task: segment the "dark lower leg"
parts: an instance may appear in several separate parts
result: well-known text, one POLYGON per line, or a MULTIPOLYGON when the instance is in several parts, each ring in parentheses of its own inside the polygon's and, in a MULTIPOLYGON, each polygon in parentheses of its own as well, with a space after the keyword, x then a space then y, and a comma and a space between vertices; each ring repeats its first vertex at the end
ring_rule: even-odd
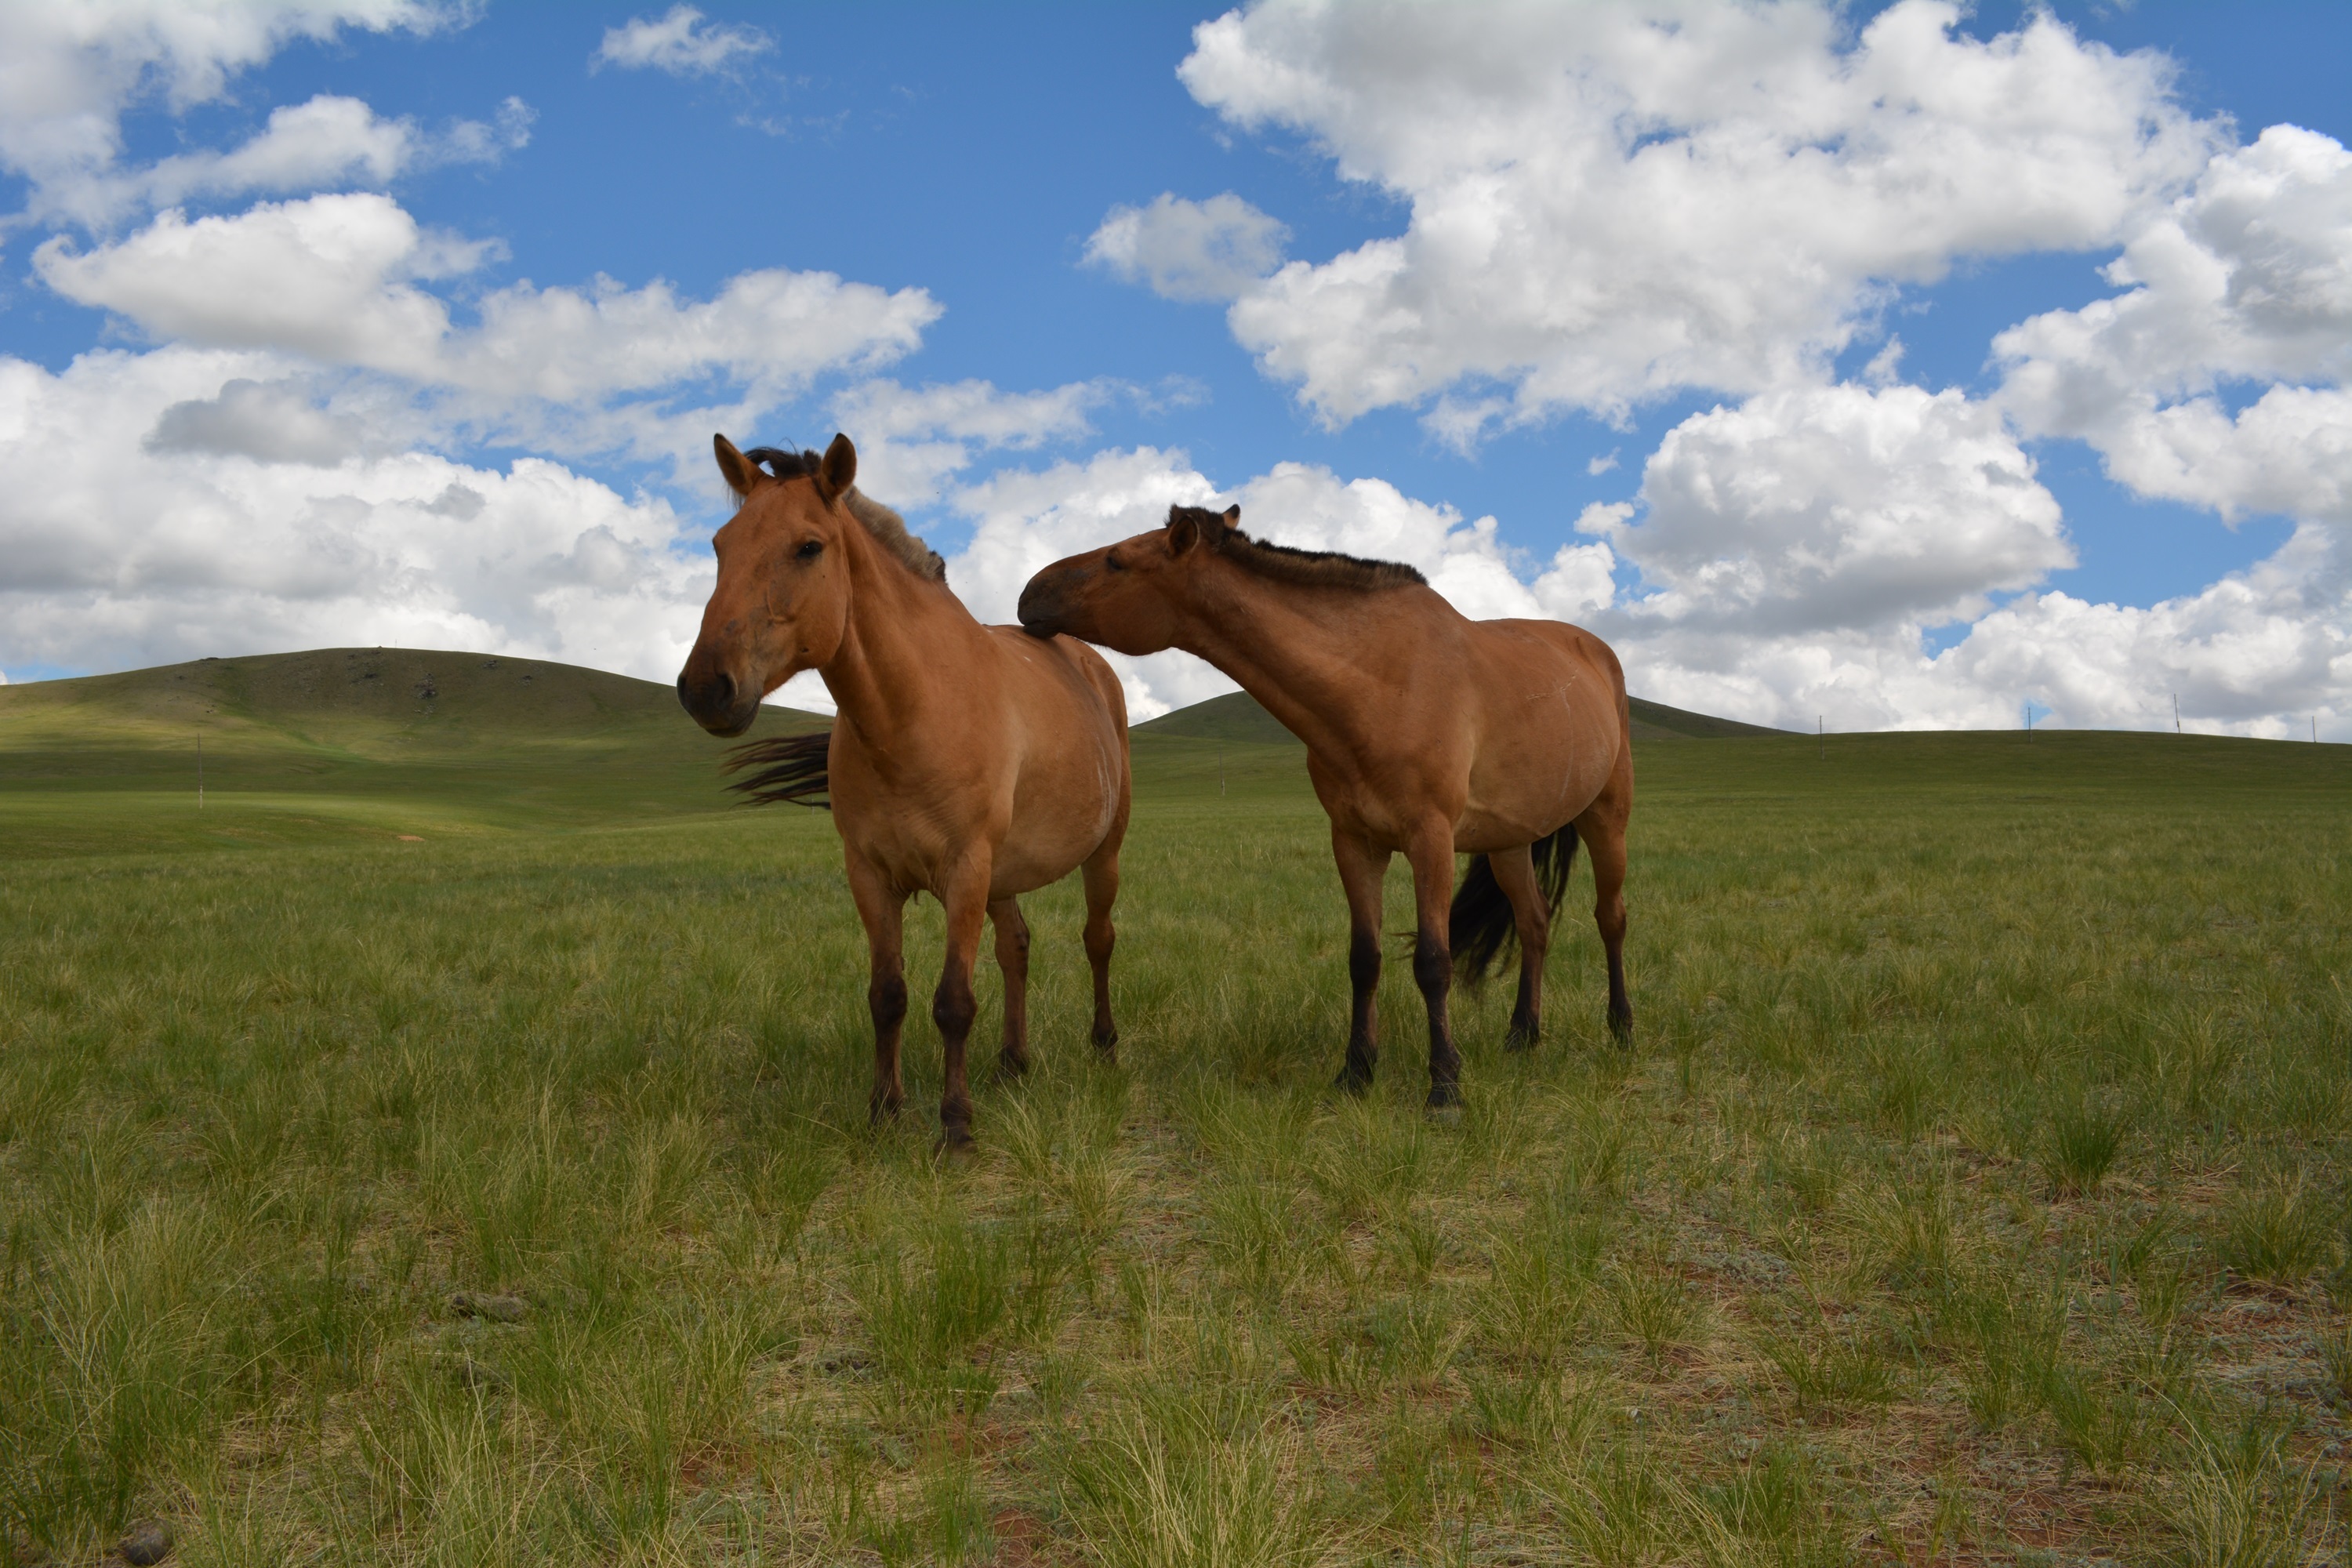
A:
POLYGON ((1451 1036, 1448 1004, 1453 966, 1451 955, 1443 936, 1425 929, 1417 940, 1413 961, 1414 977, 1425 1002, 1430 1038, 1429 1066, 1431 1083, 1428 1103, 1434 1110, 1459 1104, 1459 1056, 1451 1036))
POLYGON ((1377 989, 1382 961, 1376 931, 1358 930, 1350 934, 1349 970, 1352 989, 1351 1019, 1346 1058, 1338 1084, 1352 1092, 1363 1092, 1372 1082, 1377 1062, 1376 1015, 1377 989))
POLYGON ((1610 996, 1606 1019, 1612 1035, 1621 1044, 1632 1040, 1633 1019, 1623 970, 1623 946, 1628 919, 1622 891, 1627 866, 1622 816, 1610 823, 1597 822, 1588 828, 1580 818, 1580 826, 1590 851, 1596 886, 1595 921, 1605 951, 1610 996))
POLYGON ((1352 993, 1350 1026, 1345 1063, 1335 1086, 1354 1094, 1365 1091, 1372 1082, 1378 1057, 1377 1028, 1377 988, 1382 963, 1379 941, 1382 888, 1391 855, 1339 830, 1336 825, 1333 831, 1334 858, 1348 903, 1350 922, 1349 971, 1352 993))
POLYGON ((997 1071, 1002 1078, 1016 1078, 1028 1070, 1026 995, 1030 933, 1016 903, 1008 898, 991 907, 990 916, 994 931, 994 952, 1004 982, 1003 1030, 997 1071))
POLYGON ((1530 848, 1487 856, 1488 866, 1512 908, 1520 958, 1517 997, 1506 1041, 1507 1050, 1530 1049, 1539 1041, 1543 968, 1548 949, 1549 913, 1535 872, 1530 848))
POLYGON ((1622 1043, 1630 1043, 1633 1034, 1633 1016, 1624 974, 1622 953, 1625 918, 1621 902, 1612 923, 1603 922, 1602 935, 1606 954, 1609 988, 1608 1024, 1612 1036, 1622 1043))
POLYGON ((1083 942, 1092 973, 1094 1006, 1091 1043, 1105 1059, 1113 1058, 1118 1037, 1112 1012, 1108 973, 1117 936, 1110 914, 1118 889, 1118 865, 1114 852, 1086 862, 1083 876, 1087 909, 1083 942))
POLYGON ((969 1036, 977 1010, 968 972, 960 973, 952 963, 934 995, 931 1014, 942 1038, 944 1063, 941 1110, 942 1145, 951 1149, 968 1147, 971 1142, 972 1107, 968 1085, 966 1058, 969 1036))
POLYGON ((869 1116, 876 1121, 898 1112, 905 1100, 900 1071, 900 1054, 903 1022, 908 1010, 908 995, 903 973, 895 969, 887 973, 876 973, 869 982, 868 1001, 876 1038, 874 1083, 869 1099, 869 1116))
POLYGON ((1429 1033, 1430 1109, 1440 1110, 1458 1105, 1459 1056, 1451 1035, 1448 1004, 1454 965, 1448 938, 1454 862, 1452 823, 1431 821, 1416 836, 1408 851, 1413 876, 1418 931, 1413 961, 1414 975, 1426 1006, 1429 1033))

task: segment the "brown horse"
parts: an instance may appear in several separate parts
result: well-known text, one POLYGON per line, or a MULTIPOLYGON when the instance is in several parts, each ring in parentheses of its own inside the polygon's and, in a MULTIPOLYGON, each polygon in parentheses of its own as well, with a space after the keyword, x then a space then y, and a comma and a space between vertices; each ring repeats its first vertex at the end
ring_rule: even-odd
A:
POLYGON ((941 1147, 960 1151, 972 1142, 965 1050, 976 1010, 971 981, 983 917, 992 922, 1006 987, 1000 1075, 1025 1071, 1028 931, 1015 899, 1082 868, 1087 911, 1083 939, 1094 978, 1093 1045, 1108 1058, 1117 1043, 1108 988, 1118 856, 1130 809, 1124 693, 1103 658, 1081 642, 981 626, 947 586, 940 558, 907 532, 898 516, 856 491, 855 447, 837 434, 826 452, 739 451, 722 436, 714 438, 718 465, 740 508, 715 537, 719 579, 677 689, 687 711, 714 734, 739 736, 754 721, 761 698, 803 669, 817 669, 839 708, 831 733, 739 747, 738 762, 769 764, 745 785, 758 799, 809 801, 829 792, 852 896, 869 940, 876 1062, 870 1110, 877 1120, 903 1103, 898 1047, 908 996, 903 974, 902 906, 915 891, 931 892, 946 911, 946 960, 931 1011, 945 1049, 941 1147))
POLYGON ((1633 1020, 1623 976, 1625 835, 1633 788, 1627 698, 1620 662, 1602 640, 1571 625, 1535 620, 1469 621, 1408 566, 1268 544, 1239 530, 1240 511, 1173 507, 1167 527, 1047 566, 1026 584, 1018 607, 1023 626, 1036 637, 1075 636, 1135 656, 1180 647, 1227 673, 1307 744, 1309 775, 1332 824, 1333 850, 1350 911, 1353 1017, 1342 1086, 1360 1092, 1373 1076, 1381 887, 1391 856, 1402 852, 1413 871, 1418 922, 1413 968, 1428 1015, 1432 1110, 1456 1105, 1459 1062, 1447 1019, 1449 984, 1457 967, 1475 982, 1514 937, 1523 954, 1509 1045, 1525 1049, 1539 1038, 1542 962, 1580 835, 1590 847, 1597 887, 1596 921, 1606 951, 1612 1032, 1629 1039, 1633 1020), (1456 851, 1479 856, 1448 905, 1456 851))

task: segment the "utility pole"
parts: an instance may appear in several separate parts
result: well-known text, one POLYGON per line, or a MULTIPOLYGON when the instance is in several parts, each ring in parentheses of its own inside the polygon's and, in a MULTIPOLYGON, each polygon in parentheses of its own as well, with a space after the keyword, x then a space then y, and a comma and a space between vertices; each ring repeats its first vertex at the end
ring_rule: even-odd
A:
POLYGON ((203 810, 205 795, 204 784, 203 760, 201 731, 196 740, 197 770, 199 789, 199 810, 203 810))
POLYGON ((2176 734, 2182 731, 2177 692, 2172 694, 2172 701, 2174 710, 2176 734))
POLYGON ((1225 758, 1223 741, 1220 739, 1219 749, 1220 776, 1220 795, 1223 798, 1226 794, 1226 779, 1225 758))
POLYGON ((1819 760, 1825 761, 1825 716, 1817 714, 1817 744, 1819 751, 1819 760))

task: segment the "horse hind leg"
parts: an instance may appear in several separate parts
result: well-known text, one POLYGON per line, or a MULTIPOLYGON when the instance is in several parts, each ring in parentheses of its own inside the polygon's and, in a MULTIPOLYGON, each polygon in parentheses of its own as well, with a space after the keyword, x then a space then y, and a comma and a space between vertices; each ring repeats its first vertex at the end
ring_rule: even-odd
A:
POLYGON ((989 905, 988 915, 994 931, 994 954, 1003 978, 1003 1031, 997 1068, 999 1079, 1010 1079, 1024 1075, 1031 1066, 1027 1047, 1028 1023, 1026 999, 1030 932, 1015 899, 1006 897, 989 905))
POLYGON ((1624 974, 1623 950, 1628 918, 1622 892, 1627 868, 1626 831, 1631 802, 1630 767, 1621 762, 1620 776, 1575 824, 1589 850, 1596 885, 1595 922, 1605 951, 1609 988, 1607 1020, 1612 1034, 1622 1046, 1632 1043, 1634 1021, 1624 974))
POLYGON ((1506 1049, 1513 1051, 1531 1050, 1539 1041, 1541 1033, 1541 988, 1549 935, 1550 911, 1538 879, 1531 846, 1487 856, 1487 862, 1496 883, 1511 906, 1521 958, 1517 997, 1506 1040, 1506 1049))
POLYGON ((1115 1060, 1118 1037, 1112 1012, 1108 971, 1117 938, 1111 914, 1119 886, 1118 839, 1114 837, 1082 865, 1082 875, 1087 909, 1083 940, 1092 975, 1094 1006, 1091 1042, 1100 1059, 1115 1060))

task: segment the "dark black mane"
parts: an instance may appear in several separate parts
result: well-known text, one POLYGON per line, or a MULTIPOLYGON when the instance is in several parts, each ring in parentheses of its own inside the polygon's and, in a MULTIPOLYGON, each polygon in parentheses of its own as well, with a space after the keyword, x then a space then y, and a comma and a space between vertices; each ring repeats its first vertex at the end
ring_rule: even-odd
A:
POLYGON ((1310 551, 1255 539, 1229 522, 1226 516, 1204 508, 1177 506, 1171 509, 1169 522, 1191 521, 1200 528, 1202 536, 1220 554, 1255 574, 1296 585, 1346 588, 1367 592, 1412 585, 1427 585, 1424 575, 1407 563, 1361 558, 1336 552, 1310 551))
POLYGON ((764 466, 772 476, 781 480, 802 477, 814 477, 819 470, 822 459, 818 453, 805 449, 796 452, 768 447, 758 447, 742 452, 743 458, 756 466, 764 466))

